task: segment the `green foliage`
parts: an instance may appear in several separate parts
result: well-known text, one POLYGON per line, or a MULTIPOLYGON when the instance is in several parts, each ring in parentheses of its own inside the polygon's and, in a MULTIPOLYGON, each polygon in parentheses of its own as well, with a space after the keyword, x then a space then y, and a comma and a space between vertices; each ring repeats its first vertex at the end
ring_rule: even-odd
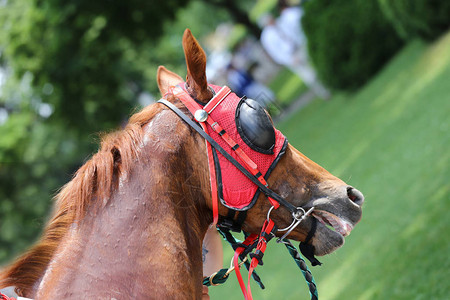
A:
POLYGON ((148 43, 161 35, 164 21, 173 18, 177 9, 188 3, 184 1, 106 1, 73 1, 68 3, 56 0, 40 1, 15 0, 7 2, 0 17, 0 24, 4 24, 1 40, 6 58, 16 77, 20 78, 29 71, 33 76, 34 95, 40 97, 43 102, 50 103, 54 108, 52 119, 64 120, 65 125, 79 127, 81 123, 87 132, 92 132, 115 126, 123 119, 124 113, 133 105, 133 101, 142 90, 142 77, 138 71, 139 67, 132 60, 148 43), (45 93, 45 86, 50 87, 45 93))
POLYGON ((323 83, 333 89, 347 90, 359 88, 372 77, 396 52, 403 45, 383 15, 376 0, 316 0, 305 3, 305 14, 302 20, 303 27, 308 40, 308 47, 309 55, 323 83))
POLYGON ((378 0, 382 10, 386 17, 390 21, 401 38, 406 39, 411 39, 417 37, 423 38, 428 40, 432 40, 443 34, 445 32, 450 28, 450 1, 432 0, 398 0, 394 1, 386 0, 378 0))

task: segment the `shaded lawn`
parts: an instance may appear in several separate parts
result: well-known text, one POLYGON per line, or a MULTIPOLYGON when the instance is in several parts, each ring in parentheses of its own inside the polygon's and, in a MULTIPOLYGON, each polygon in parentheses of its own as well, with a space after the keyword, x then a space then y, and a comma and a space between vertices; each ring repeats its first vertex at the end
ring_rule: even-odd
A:
MULTIPOLYGON (((337 176, 364 192, 366 199, 362 220, 346 241, 346 245, 335 253, 321 259, 324 265, 312 269, 319 289, 319 299, 447 299, 450 292, 450 239, 449 234, 450 180, 450 33, 430 46, 417 41, 409 45, 371 82, 355 95, 338 94, 328 102, 315 101, 289 119, 278 125, 294 146, 337 176)), ((283 246, 272 243, 268 248, 263 267, 257 269, 267 288, 262 291, 253 281, 252 288, 254 299, 309 299, 306 285, 299 271, 283 246)), ((234 273, 226 285, 210 288, 211 299, 243 299, 234 273)), ((226 245, 224 265, 228 265, 232 254, 226 245)))
POLYGON ((285 108, 300 97, 302 93, 305 93, 308 89, 301 79, 295 74, 288 69, 284 67, 279 71, 276 77, 272 80, 268 87, 273 90, 276 96, 277 101, 277 105, 281 106, 281 108, 285 108))

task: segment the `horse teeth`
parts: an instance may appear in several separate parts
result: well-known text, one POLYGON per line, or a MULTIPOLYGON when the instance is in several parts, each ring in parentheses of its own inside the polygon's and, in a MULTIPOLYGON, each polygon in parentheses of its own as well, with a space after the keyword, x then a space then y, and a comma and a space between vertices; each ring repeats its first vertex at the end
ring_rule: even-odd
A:
POLYGON ((323 211, 317 211, 313 212, 313 214, 316 218, 318 220, 323 224, 329 228, 332 229, 343 236, 348 236, 353 228, 350 224, 336 216, 331 213, 330 213, 323 211))

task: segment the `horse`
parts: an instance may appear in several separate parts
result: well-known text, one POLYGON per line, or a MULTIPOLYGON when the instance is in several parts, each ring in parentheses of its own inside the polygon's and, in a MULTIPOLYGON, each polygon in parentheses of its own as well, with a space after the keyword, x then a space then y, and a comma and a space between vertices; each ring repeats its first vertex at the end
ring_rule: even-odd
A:
MULTIPOLYGON (((202 241, 208 228, 213 221, 212 193, 207 153, 204 138, 163 104, 155 103, 132 115, 124 129, 107 135, 102 139, 100 149, 75 174, 56 196, 52 215, 38 242, 1 272, 0 287, 15 286, 17 295, 35 299, 75 299, 83 298, 106 299, 200 299, 202 294, 202 241)), ((301 153, 288 143, 285 152, 267 179, 268 186, 294 207, 314 207, 314 211, 289 233, 288 238, 301 242, 305 241, 314 224, 316 228, 308 243, 313 246, 314 254, 319 256, 329 254, 344 244, 344 238, 361 218, 364 198, 361 192, 334 176, 301 153)), ((186 92, 200 104, 205 104, 214 96, 206 78, 206 54, 188 28, 182 39, 187 68, 186 92)), ((259 233, 272 205, 261 192, 248 212, 241 228, 249 233, 259 233)), ((162 97, 189 115, 185 107, 171 90, 185 81, 179 76, 160 65, 157 74, 157 81, 162 97)), ((271 211, 271 217, 280 228, 291 224, 292 215, 288 210, 282 208, 271 211)), ((220 202, 217 209, 219 216, 226 216, 230 209, 220 202)))

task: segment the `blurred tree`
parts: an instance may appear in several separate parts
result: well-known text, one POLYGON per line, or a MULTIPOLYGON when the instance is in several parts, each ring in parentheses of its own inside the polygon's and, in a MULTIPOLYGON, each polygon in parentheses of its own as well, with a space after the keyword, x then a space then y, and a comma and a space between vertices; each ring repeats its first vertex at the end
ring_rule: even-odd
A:
POLYGON ((261 30, 257 24, 256 24, 250 19, 248 11, 249 9, 249 4, 254 4, 250 1, 228 0, 202 0, 207 4, 219 7, 227 10, 230 16, 236 23, 244 25, 247 28, 248 32, 258 39, 259 39, 261 34, 261 30))
MULTIPOLYGON (((205 5, 204 0, 191 0, 189 4, 185 7, 178 9, 174 21, 165 22, 163 31, 164 33, 155 45, 150 50, 142 51, 139 56, 133 59, 140 65, 150 62, 153 66, 164 65, 184 78, 186 73, 186 69, 183 49, 181 44, 183 33, 186 28, 190 28, 196 37, 200 39, 200 43, 208 53, 208 43, 207 41, 218 25, 232 21, 227 10, 213 6, 205 5)), ((159 95, 159 91, 156 84, 156 68, 142 68, 142 73, 145 79, 144 84, 145 90, 151 91, 155 95, 159 95)), ((248 0, 245 2, 252 2, 248 0)))
POLYGON ((384 14, 391 23, 400 37, 406 40, 419 37, 428 40, 432 40, 438 37, 450 29, 450 1, 430 0, 398 0, 394 1, 382 0, 378 0, 379 3, 384 14))
POLYGON ((332 89, 347 90, 357 89, 365 83, 401 48, 403 44, 381 11, 377 0, 315 0, 304 3, 305 13, 302 19, 302 25, 308 40, 308 53, 322 82, 332 89))
POLYGON ((0 234, 0 262, 21 250, 38 236, 49 210, 51 194, 66 182, 86 157, 96 149, 91 133, 109 130, 117 126, 125 119, 145 85, 143 69, 151 66, 150 62, 143 62, 140 58, 142 54, 156 47, 157 41, 162 35, 165 22, 174 19, 177 11, 187 5, 190 1, 174 0, 167 1, 151 0, 109 1, 9 0, 0 2, 0 234))
POLYGON ((147 44, 162 35, 164 20, 174 18, 177 9, 186 5, 188 1, 175 0, 169 1, 95 1, 81 0, 77 1, 41 0, 15 0, 6 2, 0 21, 3 26, 2 42, 4 54, 16 78, 21 78, 27 71, 33 75, 33 87, 38 91, 42 91, 39 96, 43 101, 52 105, 55 110, 50 119, 59 119, 70 125, 78 127, 82 123, 86 131, 96 131, 113 126, 122 118, 125 111, 140 92, 141 75, 136 71, 135 64, 130 63, 147 44))

